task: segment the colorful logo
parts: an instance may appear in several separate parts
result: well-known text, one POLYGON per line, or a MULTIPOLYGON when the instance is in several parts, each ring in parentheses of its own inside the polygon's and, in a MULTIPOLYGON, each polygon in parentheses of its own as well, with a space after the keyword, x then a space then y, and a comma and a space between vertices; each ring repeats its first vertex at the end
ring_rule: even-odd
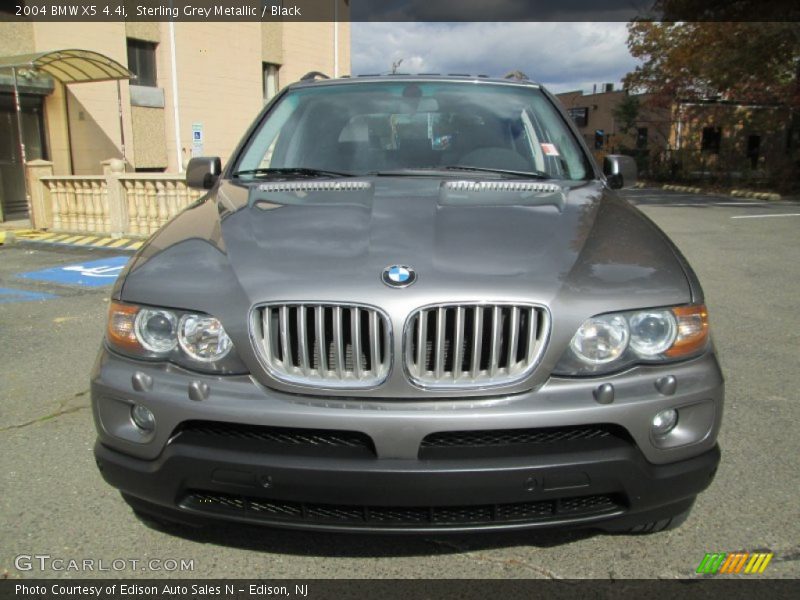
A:
POLYGON ((763 573, 774 555, 773 553, 760 553, 736 552, 734 553, 707 553, 696 570, 697 574, 758 574, 763 573))
POLYGON ((412 267, 403 265, 393 265, 385 268, 382 273, 382 279, 385 284, 391 287, 405 287, 414 283, 416 279, 416 273, 412 267))

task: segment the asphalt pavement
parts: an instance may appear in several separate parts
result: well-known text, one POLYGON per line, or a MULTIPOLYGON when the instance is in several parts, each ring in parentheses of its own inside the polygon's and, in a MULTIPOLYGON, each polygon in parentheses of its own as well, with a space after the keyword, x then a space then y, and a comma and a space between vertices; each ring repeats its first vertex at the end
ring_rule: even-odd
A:
POLYGON ((262 528, 222 527, 205 531, 151 527, 138 520, 114 490, 104 483, 91 457, 95 434, 89 407, 88 376, 101 340, 111 283, 126 255, 106 250, 80 250, 21 244, 0 246, 0 454, 4 463, 0 478, 0 577, 108 577, 421 578, 691 578, 706 552, 771 551, 776 555, 762 577, 797 578, 800 574, 800 506, 797 495, 800 415, 797 302, 800 292, 800 204, 743 201, 728 197, 698 196, 643 189, 626 195, 670 235, 695 268, 706 291, 713 332, 728 387, 721 439, 722 463, 712 487, 701 495, 689 520, 677 530, 649 536, 612 536, 589 532, 540 532, 446 536, 376 536, 303 533, 262 528), (109 571, 82 571, 51 568, 51 559, 103 561, 109 571), (194 561, 192 571, 168 570, 172 560, 194 561), (71 265, 53 279, 39 271, 71 265), (41 563, 20 556, 50 555, 41 563))

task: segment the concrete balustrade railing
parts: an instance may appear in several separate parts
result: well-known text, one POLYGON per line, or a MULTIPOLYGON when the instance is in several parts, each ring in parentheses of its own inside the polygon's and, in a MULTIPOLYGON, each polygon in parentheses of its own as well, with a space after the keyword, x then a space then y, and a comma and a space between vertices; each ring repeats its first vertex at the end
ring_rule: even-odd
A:
POLYGON ((38 181, 45 186, 50 199, 52 224, 48 229, 55 231, 84 232, 96 232, 111 233, 110 225, 108 199, 108 187, 105 179, 96 177, 58 177, 44 176, 38 181))
POLYGON ((27 169, 32 209, 31 221, 34 228, 60 232, 83 233, 97 233, 115 236, 127 235, 147 237, 201 196, 201 192, 188 188, 183 177, 178 175, 157 173, 135 174, 125 173, 123 161, 112 159, 103 163, 103 176, 58 176, 53 174, 53 164, 48 161, 39 160, 28 162, 27 169))
POLYGON ((153 233, 199 197, 200 193, 187 187, 184 180, 173 176, 160 174, 144 176, 140 175, 119 177, 119 181, 123 187, 125 199, 128 209, 128 233, 135 235, 149 235, 153 233))

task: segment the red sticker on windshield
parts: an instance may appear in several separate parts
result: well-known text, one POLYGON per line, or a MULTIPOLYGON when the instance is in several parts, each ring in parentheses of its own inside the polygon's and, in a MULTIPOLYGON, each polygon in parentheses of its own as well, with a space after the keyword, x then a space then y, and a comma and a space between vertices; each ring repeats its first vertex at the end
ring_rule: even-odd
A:
POLYGON ((557 149, 554 144, 548 143, 541 143, 540 145, 545 155, 550 156, 559 156, 559 153, 557 149))

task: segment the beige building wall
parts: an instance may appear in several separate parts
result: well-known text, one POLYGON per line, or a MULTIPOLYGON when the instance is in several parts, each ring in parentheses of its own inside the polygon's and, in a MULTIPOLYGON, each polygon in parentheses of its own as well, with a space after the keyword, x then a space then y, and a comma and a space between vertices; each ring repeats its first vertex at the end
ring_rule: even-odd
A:
MULTIPOLYGON (((333 76, 334 69, 334 23, 175 23, 175 37, 180 129, 180 161, 185 165, 191 157, 193 124, 203 124, 203 154, 222 157, 225 162, 263 105, 263 83, 262 64, 266 62, 279 64, 279 84, 281 88, 298 80, 309 71, 317 70, 333 76)), ((165 112, 167 153, 170 171, 178 169, 173 102, 168 24, 161 24, 161 43, 158 48, 157 63, 159 85, 165 89, 166 108, 165 112)), ((350 74, 350 24, 338 23, 339 75, 350 74)))
MULTIPOLYGON (((69 126, 72 145, 72 170, 79 175, 99 173, 99 162, 109 158, 121 157, 121 141, 116 82, 90 82, 67 86, 70 119, 69 126)), ((104 54, 124 64, 128 63, 124 23, 74 23, 69 26, 55 22, 33 22, 35 51, 75 48, 90 49, 104 54)), ((70 161, 69 150, 65 143, 64 100, 62 93, 55 93, 45 99, 48 129, 56 135, 50 135, 51 158, 58 173, 68 172, 70 161)), ((125 138, 128 143, 132 140, 131 119, 127 83, 121 85, 125 138)))
POLYGON ((310 71, 319 71, 332 77, 334 73, 334 28, 338 24, 325 22, 326 23, 284 23, 283 28, 283 36, 284 54, 286 61, 280 72, 281 86, 298 81, 301 77, 310 71))
POLYGON ((0 56, 11 56, 35 52, 33 27, 33 23, 29 22, 24 22, 16 23, 0 21, 0 56))
POLYGON ((351 23, 348 21, 339 23, 339 76, 352 75, 351 62, 351 23))
MULTIPOLYGON (((340 76, 350 74, 350 23, 173 23, 178 96, 179 135, 176 142, 172 72, 172 40, 169 23, 61 23, 35 22, 31 23, 0 23, 0 56, 70 48, 80 48, 100 52, 127 66, 127 36, 156 43, 157 85, 164 91, 164 108, 131 106, 128 81, 121 82, 125 145, 130 168, 163 168, 174 173, 191 158, 193 124, 202 123, 204 155, 219 155, 226 161, 244 132, 263 106, 263 62, 279 64, 279 87, 284 87, 315 69, 333 77, 336 64, 334 39, 338 39, 338 72, 340 76)), ((95 174, 101 172, 101 161, 122 156, 116 82, 75 83, 66 88, 69 118, 65 109, 65 88, 56 82, 54 92, 45 98, 45 114, 49 150, 56 174, 95 174)), ((347 17, 345 0, 339 0, 341 18, 347 17)))
POLYGON ((284 63, 283 47, 283 24, 280 22, 264 22, 261 24, 262 46, 262 61, 280 65, 284 63))
POLYGON ((131 108, 134 156, 134 167, 140 169, 165 169, 168 165, 168 159, 166 145, 165 108, 158 108, 134 106, 131 108))
POLYGON ((175 127, 170 59, 169 34, 162 31, 162 42, 159 46, 159 83, 165 88, 167 144, 170 170, 177 169, 179 160, 184 164, 191 158, 192 142, 192 124, 202 124, 204 136, 204 154, 228 157, 244 132, 262 106, 262 44, 260 23, 176 23, 174 27, 178 84, 180 135, 180 155, 176 161, 175 127))

